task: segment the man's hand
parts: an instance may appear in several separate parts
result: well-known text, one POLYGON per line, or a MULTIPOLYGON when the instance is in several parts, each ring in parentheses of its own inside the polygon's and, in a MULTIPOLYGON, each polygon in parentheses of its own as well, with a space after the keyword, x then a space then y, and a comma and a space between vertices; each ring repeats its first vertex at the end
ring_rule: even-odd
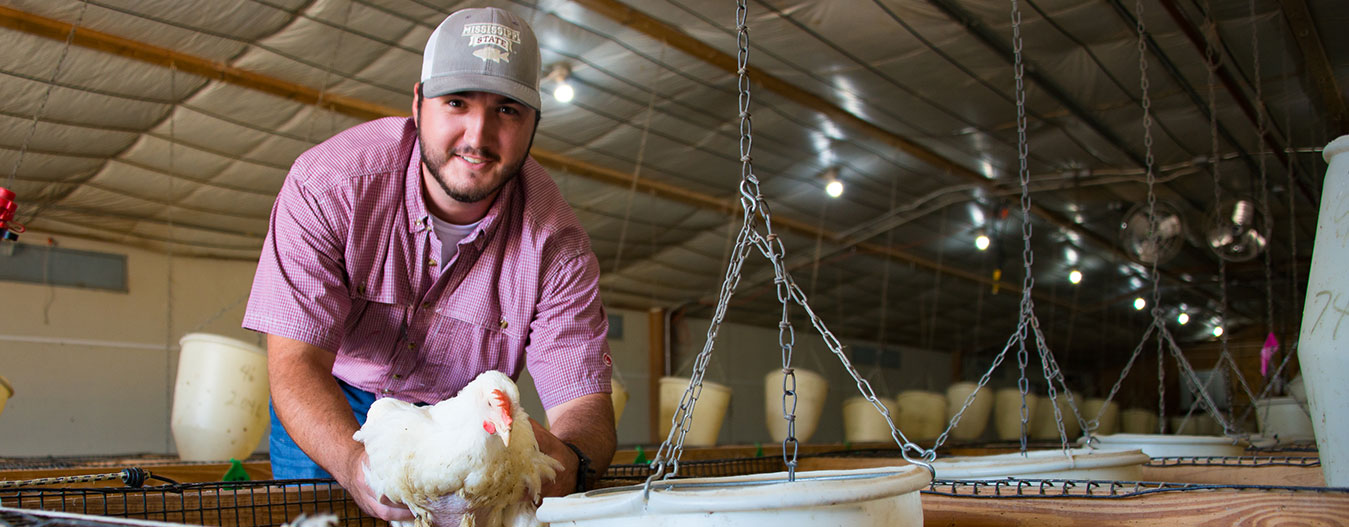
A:
MULTIPOLYGON (((364 467, 368 461, 368 456, 362 451, 347 467, 342 475, 334 474, 339 483, 351 496, 362 511, 371 516, 388 521, 410 521, 414 519, 414 515, 406 505, 391 502, 387 497, 374 494, 366 480, 364 467)), ((458 519, 456 515, 456 525, 458 519)))
POLYGON ((564 444, 562 440, 555 436, 535 419, 529 418, 540 452, 545 454, 561 462, 564 468, 556 474, 553 479, 543 481, 540 496, 545 497, 557 497, 572 494, 576 486, 576 472, 579 462, 574 452, 564 444))

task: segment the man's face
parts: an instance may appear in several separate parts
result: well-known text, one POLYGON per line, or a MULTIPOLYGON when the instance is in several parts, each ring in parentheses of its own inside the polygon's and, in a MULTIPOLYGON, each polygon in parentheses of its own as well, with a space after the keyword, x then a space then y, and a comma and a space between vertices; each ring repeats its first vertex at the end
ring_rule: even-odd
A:
POLYGON ((517 175, 530 148, 536 123, 535 110, 508 97, 485 92, 464 92, 428 99, 418 96, 414 106, 414 115, 421 144, 422 170, 428 190, 432 182, 452 198, 460 203, 476 203, 495 196, 496 192, 517 175))

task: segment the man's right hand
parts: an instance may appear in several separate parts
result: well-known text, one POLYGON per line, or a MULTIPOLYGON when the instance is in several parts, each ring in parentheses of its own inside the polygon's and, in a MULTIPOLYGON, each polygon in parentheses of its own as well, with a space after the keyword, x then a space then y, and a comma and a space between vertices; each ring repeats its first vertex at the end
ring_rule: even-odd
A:
POLYGON ((407 506, 393 502, 383 495, 376 495, 370 487, 366 480, 364 468, 368 461, 368 456, 362 451, 348 466, 345 472, 342 476, 333 475, 361 509, 368 515, 387 521, 412 521, 415 517, 407 506))

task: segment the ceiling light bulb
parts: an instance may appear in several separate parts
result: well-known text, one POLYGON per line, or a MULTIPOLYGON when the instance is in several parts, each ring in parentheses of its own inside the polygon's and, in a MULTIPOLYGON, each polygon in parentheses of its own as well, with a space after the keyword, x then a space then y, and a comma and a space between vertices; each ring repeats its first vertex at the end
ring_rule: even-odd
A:
POLYGON ((832 180, 827 183, 825 188, 827 195, 833 198, 839 198, 843 192, 844 188, 843 184, 837 180, 832 180))
POLYGON ((1147 305, 1146 300, 1140 297, 1134 299, 1133 306, 1136 310, 1143 310, 1147 305))
POLYGON ((1222 326, 1215 326, 1212 331, 1213 336, 1216 337, 1220 337, 1224 334, 1224 330, 1222 326))
POLYGON ((1184 325, 1188 323, 1190 319, 1189 315, 1185 312, 1181 312, 1177 317, 1177 321, 1180 325, 1184 325))
POLYGON ((564 103, 570 102, 574 98, 575 92, 568 82, 560 82, 555 88, 553 94, 554 98, 559 102, 564 103))
POLYGON ((979 251, 983 251, 989 248, 990 240, 985 234, 981 234, 976 237, 975 244, 979 251))
POLYGON ((1075 285, 1080 283, 1082 279, 1082 274, 1078 269, 1074 269, 1070 271, 1068 278, 1070 282, 1075 285))

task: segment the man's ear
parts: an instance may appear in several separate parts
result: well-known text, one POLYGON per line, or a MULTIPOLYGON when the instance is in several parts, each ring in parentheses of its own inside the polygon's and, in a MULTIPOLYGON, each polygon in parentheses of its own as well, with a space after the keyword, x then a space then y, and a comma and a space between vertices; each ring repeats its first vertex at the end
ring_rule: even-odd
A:
POLYGON ((419 126, 419 113, 422 97, 422 83, 418 82, 414 84, 414 99, 412 105, 412 117, 414 121, 414 125, 419 126))

